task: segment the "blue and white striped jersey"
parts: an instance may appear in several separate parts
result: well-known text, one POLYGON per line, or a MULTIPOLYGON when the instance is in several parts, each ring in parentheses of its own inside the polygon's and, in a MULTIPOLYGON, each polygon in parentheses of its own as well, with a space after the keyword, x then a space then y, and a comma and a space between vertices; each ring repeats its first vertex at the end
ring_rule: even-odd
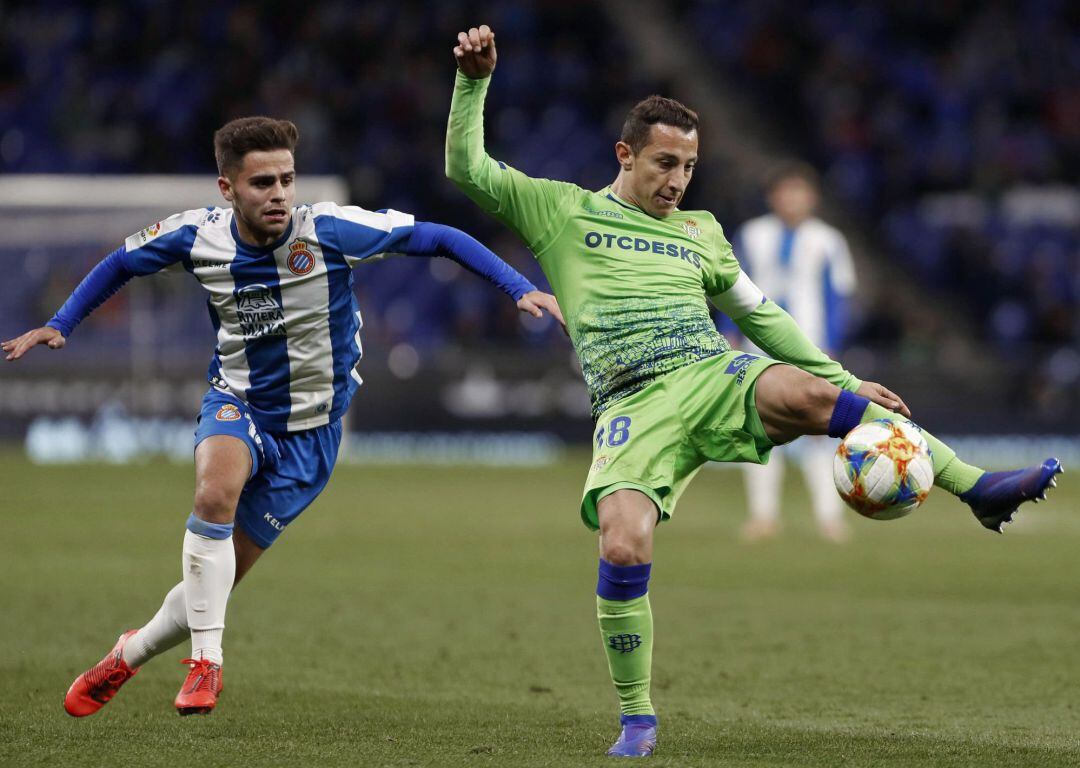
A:
POLYGON ((854 292, 856 285, 855 271, 846 240, 838 230, 817 218, 810 218, 791 230, 773 213, 747 221, 736 233, 736 253, 744 269, 763 293, 786 310, 815 345, 824 350, 836 352, 843 341, 845 299, 854 292))
POLYGON ((362 322, 353 291, 352 268, 358 261, 394 251, 408 240, 414 226, 413 216, 396 211, 378 212, 330 203, 295 206, 286 235, 267 247, 255 247, 240 241, 232 210, 213 207, 179 213, 128 237, 122 257, 126 267, 136 275, 147 275, 178 263, 195 276, 208 294, 207 304, 218 342, 207 374, 211 384, 247 402, 260 425, 271 432, 297 431, 324 425, 342 416, 361 381, 354 368, 362 353, 359 335, 362 322))

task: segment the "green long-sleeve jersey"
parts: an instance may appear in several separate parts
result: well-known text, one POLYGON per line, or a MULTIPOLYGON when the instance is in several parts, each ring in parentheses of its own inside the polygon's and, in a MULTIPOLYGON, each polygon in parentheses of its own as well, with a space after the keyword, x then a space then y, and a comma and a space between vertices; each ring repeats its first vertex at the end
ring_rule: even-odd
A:
POLYGON ((766 299, 742 271, 717 220, 707 211, 676 211, 665 218, 655 218, 613 194, 609 187, 593 192, 570 183, 530 177, 488 156, 483 145, 483 104, 490 78, 471 80, 458 71, 449 120, 446 147, 446 173, 475 203, 516 232, 537 258, 563 310, 591 398, 594 419, 613 403, 639 390, 673 370, 728 351, 731 347, 712 321, 706 296, 735 321, 745 335, 774 358, 795 364, 842 387, 856 390, 861 383, 813 345, 781 307, 766 299))

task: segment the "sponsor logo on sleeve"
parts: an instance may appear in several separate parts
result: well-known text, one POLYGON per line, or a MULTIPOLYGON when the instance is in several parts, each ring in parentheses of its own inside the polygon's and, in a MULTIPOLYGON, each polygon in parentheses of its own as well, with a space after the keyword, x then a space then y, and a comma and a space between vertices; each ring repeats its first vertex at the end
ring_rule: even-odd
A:
POLYGON ((159 221, 152 225, 141 230, 137 235, 139 242, 139 246, 144 245, 158 236, 162 230, 162 222, 159 221))

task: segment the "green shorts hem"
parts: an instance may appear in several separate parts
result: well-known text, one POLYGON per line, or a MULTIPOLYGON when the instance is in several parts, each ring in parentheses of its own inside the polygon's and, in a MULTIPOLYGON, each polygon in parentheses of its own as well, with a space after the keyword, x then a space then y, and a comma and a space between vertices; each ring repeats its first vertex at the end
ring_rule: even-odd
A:
POLYGON ((598 515, 598 503, 605 497, 619 490, 629 489, 638 491, 649 497, 657 507, 659 520, 663 521, 669 518, 669 514, 664 510, 661 491, 667 489, 656 489, 638 482, 628 481, 617 481, 612 483, 587 490, 581 504, 581 519, 590 530, 599 530, 598 515))
MULTIPOLYGON (((756 378, 746 395, 746 418, 744 427, 748 434, 753 438, 759 454, 760 464, 767 464, 771 453, 771 449, 777 446, 768 436, 761 418, 756 406, 756 391, 757 381, 756 378)), ((778 361, 772 361, 771 365, 782 364, 778 361)))

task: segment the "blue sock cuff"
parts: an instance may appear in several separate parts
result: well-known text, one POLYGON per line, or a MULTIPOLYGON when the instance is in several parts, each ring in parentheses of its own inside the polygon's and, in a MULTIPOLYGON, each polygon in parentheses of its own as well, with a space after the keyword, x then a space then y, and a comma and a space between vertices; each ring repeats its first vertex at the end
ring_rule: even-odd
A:
POLYGON ((835 405, 828 427, 828 436, 836 438, 842 438, 855 427, 859 425, 864 414, 870 402, 867 398, 858 395, 848 390, 842 390, 835 405))
POLYGON ((656 727, 658 723, 656 715, 629 715, 623 714, 620 718, 620 724, 624 726, 629 725, 644 725, 656 727))
POLYGON ((607 600, 626 601, 639 597, 647 593, 651 567, 651 563, 627 566, 616 566, 600 558, 597 591, 597 595, 607 600))
POLYGON ((234 525, 233 523, 221 524, 207 522, 197 517, 192 512, 186 523, 186 528, 193 533, 208 538, 220 540, 226 539, 232 536, 234 525))

